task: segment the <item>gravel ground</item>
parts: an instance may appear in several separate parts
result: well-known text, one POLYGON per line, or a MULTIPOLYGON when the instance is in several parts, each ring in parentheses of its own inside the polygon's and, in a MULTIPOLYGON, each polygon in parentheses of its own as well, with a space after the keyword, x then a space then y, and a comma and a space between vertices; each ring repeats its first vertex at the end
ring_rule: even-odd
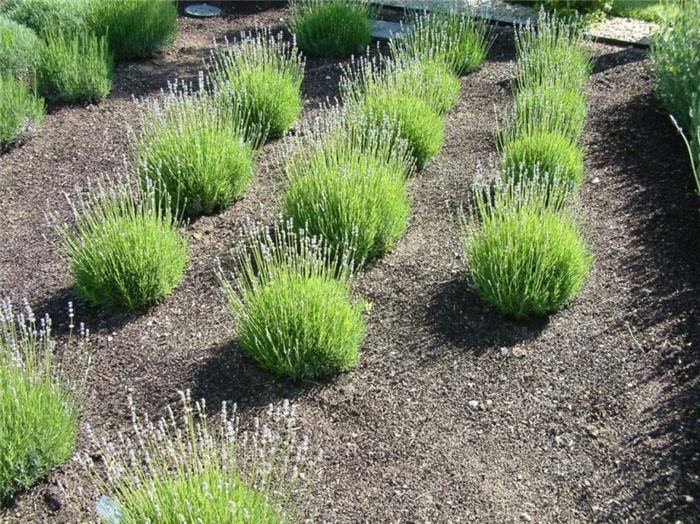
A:
MULTIPOLYGON (((287 383, 258 370, 237 348, 215 275, 216 257, 224 259, 248 219, 270 223, 279 212, 284 182, 278 163, 279 141, 267 144, 259 160, 259 172, 245 198, 219 214, 201 218, 187 228, 191 258, 184 281, 168 301, 141 314, 125 315, 96 311, 78 302, 71 289, 71 278, 46 225, 46 208, 69 218, 70 212, 62 193, 118 169, 127 153, 126 130, 138 117, 130 95, 156 96, 170 78, 194 78, 213 40, 256 25, 283 26, 287 13, 284 8, 247 4, 246 11, 208 22, 182 19, 178 40, 156 59, 119 65, 113 94, 100 105, 53 107, 39 136, 0 158, 0 291, 16 300, 26 296, 39 312, 51 312, 61 332, 68 300, 76 301, 77 316, 95 332, 91 394, 83 418, 100 432, 127 424, 126 396, 132 394, 137 404, 153 414, 175 399, 177 389, 190 388, 212 406, 224 399, 238 402, 245 414, 255 414, 269 402, 292 397, 314 443, 325 450, 321 482, 315 487, 313 522, 694 522, 698 514, 698 315, 700 212, 691 185, 685 151, 654 95, 650 64, 643 50, 596 45, 597 64, 588 89, 590 109, 585 135, 587 175, 580 196, 581 219, 595 256, 595 265, 580 295, 566 309, 546 320, 518 324, 501 318, 475 296, 468 283, 460 253, 458 210, 467 201, 473 176, 490 170, 495 154, 496 117, 512 105, 508 82, 514 72, 512 31, 502 28, 484 67, 464 78, 459 105, 449 114, 444 150, 412 183, 413 213, 407 234, 391 252, 365 270, 358 289, 373 305, 360 364, 354 371, 325 383, 287 383)), ((4 523, 77 522, 94 493, 71 463, 28 492, 0 515, 4 523)), ((335 61, 311 60, 304 85, 305 114, 313 113, 326 98, 336 96, 340 69, 335 61)))

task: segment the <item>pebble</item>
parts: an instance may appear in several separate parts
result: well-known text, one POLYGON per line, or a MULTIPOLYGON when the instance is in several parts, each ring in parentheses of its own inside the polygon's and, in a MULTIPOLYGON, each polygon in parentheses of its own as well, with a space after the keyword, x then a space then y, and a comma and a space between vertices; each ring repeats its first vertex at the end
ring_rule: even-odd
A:
POLYGON ((527 513, 524 512, 519 514, 519 516, 522 521, 527 522, 532 522, 532 517, 527 513))
POLYGON ((595 177, 592 182, 592 183, 597 185, 598 184, 600 183, 600 179, 597 177, 595 177))
POLYGON ((515 348, 512 352, 513 356, 518 357, 523 357, 527 355, 527 351, 525 349, 521 348, 517 347, 519 348, 515 348))
POLYGON ((480 403, 476 400, 472 400, 468 402, 469 407, 473 408, 477 408, 479 404, 480 403))
POLYGON ((501 355, 504 356, 508 355, 509 351, 509 348, 505 347, 501 347, 500 350, 501 355))

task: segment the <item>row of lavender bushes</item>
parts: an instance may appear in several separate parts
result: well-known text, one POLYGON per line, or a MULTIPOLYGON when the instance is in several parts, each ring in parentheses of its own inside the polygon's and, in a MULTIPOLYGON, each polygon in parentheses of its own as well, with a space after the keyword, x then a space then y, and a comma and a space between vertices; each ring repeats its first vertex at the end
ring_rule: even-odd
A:
MULTIPOLYGON (((342 82, 344 105, 326 107, 322 118, 300 124, 300 137, 285 143, 284 170, 288 181, 282 220, 271 228, 254 226, 233 254, 234 270, 230 277, 219 269, 222 285, 227 292, 240 344, 262 367, 289 378, 318 377, 347 370, 357 362, 367 306, 353 291, 357 269, 390 248, 404 231, 410 208, 406 190, 417 166, 423 167, 441 148, 445 114, 457 98, 458 76, 480 65, 491 42, 485 26, 459 14, 416 19, 418 37, 393 41, 391 58, 365 58, 351 63, 342 82)), ((267 139, 284 135, 300 116, 304 59, 295 44, 263 30, 216 48, 197 87, 174 83, 162 99, 138 101, 143 110, 140 126, 131 132, 130 161, 121 175, 103 178, 72 198, 73 221, 50 215, 59 246, 74 277, 78 297, 95 307, 134 310, 157 304, 171 294, 184 275, 188 248, 185 232, 188 218, 216 212, 242 197, 255 172, 255 158, 267 139)), ((100 460, 81 452, 80 459, 107 498, 100 501, 102 519, 123 522, 287 522, 301 516, 317 456, 297 431, 291 407, 270 408, 267 423, 256 423, 253 433, 240 431, 238 415, 225 405, 214 423, 209 425, 206 407, 183 393, 180 409, 155 422, 132 411, 132 429, 126 437, 114 441, 92 434, 100 460)), ((8 303, 3 306, 1 351, 7 372, 0 388, 0 402, 15 409, 0 441, 9 451, 0 462, 0 482, 3 504, 68 458, 75 445, 79 408, 86 384, 73 378, 89 373, 89 361, 78 367, 72 354, 87 355, 86 344, 69 337, 67 347, 56 353, 48 318, 38 323, 29 310, 20 314, 8 303), (41 420, 55 419, 50 439, 41 420)), ((330 3, 293 4, 293 31, 301 17, 313 16, 330 3)), ((333 9, 356 12, 357 3, 336 1, 333 9)), ((362 24, 372 20, 368 7, 362 24)))

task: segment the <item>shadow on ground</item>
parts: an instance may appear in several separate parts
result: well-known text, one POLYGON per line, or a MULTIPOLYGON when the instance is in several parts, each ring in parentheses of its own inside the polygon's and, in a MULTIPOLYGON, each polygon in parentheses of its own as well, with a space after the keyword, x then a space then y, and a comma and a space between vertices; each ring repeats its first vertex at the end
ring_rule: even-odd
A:
POLYGON ((209 406, 219 406, 223 401, 236 403, 240 409, 265 406, 286 399, 292 400, 303 394, 322 389, 334 381, 294 381, 276 377, 259 367, 240 347, 234 339, 208 351, 210 357, 196 368, 191 379, 191 387, 193 398, 206 398, 209 406))
POLYGON ((593 64, 593 74, 601 73, 613 68, 623 66, 627 64, 641 61, 647 59, 647 52, 643 49, 628 46, 626 47, 622 47, 613 52, 603 54, 596 57, 593 64))
POLYGON ((58 337, 68 335, 70 330, 70 321, 68 313, 69 302, 73 306, 74 316, 74 332, 78 332, 81 323, 92 333, 110 333, 135 320, 145 314, 148 310, 129 312, 105 309, 85 303, 77 296, 73 287, 65 287, 59 289, 43 300, 30 304, 36 316, 41 317, 48 315, 52 321, 52 333, 58 337))
POLYGON ((653 460, 631 461, 621 466, 620 478, 644 478, 643 488, 631 498, 611 507, 604 520, 617 522, 623 515, 640 514, 648 521, 691 522, 700 514, 700 327, 698 320, 700 305, 700 198, 693 193, 690 166, 684 147, 656 98, 647 93, 607 113, 606 135, 599 138, 606 144, 591 155, 594 163, 612 165, 614 182, 624 188, 628 198, 620 204, 618 212, 627 214, 633 226, 630 232, 630 245, 626 251, 623 270, 634 279, 633 296, 638 297, 637 312, 627 312, 642 329, 664 332, 668 343, 659 348, 645 347, 644 351, 655 351, 661 354, 659 367, 645 380, 666 385, 661 393, 661 402, 646 414, 651 430, 637 433, 627 444, 633 455, 653 454, 653 460))
POLYGON ((438 342, 472 352, 478 356, 491 349, 504 347, 508 348, 535 338, 547 327, 548 319, 536 319, 520 322, 507 319, 492 309, 478 296, 470 285, 465 274, 438 285, 429 305, 425 322, 438 337, 438 342))

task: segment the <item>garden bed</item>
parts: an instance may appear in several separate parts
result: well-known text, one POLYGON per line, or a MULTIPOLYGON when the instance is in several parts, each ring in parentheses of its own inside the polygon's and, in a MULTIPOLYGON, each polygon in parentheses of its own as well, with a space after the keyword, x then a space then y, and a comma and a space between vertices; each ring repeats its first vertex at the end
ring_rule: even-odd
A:
MULTIPOLYGON (((205 22, 181 17, 178 39, 155 59, 118 64, 110 97, 98 105, 52 107, 38 136, 0 158, 0 290, 16 301, 25 296, 39 313, 51 313, 59 333, 66 333, 66 303, 74 300, 77 318, 92 329, 94 357, 84 420, 99 430, 128 426, 127 395, 150 413, 157 413, 186 387, 213 407, 223 400, 235 401, 248 416, 286 397, 296 402, 302 423, 326 454, 314 492, 314 522, 456 522, 691 521, 699 511, 698 344, 700 221, 697 197, 690 192, 687 155, 654 94, 649 60, 644 50, 595 44, 596 64, 588 86, 589 115, 583 139, 587 149, 580 215, 596 261, 580 295, 566 308, 545 321, 512 322, 496 314, 468 287, 459 241, 459 207, 468 201, 472 178, 495 162, 496 114, 504 114, 512 102, 508 82, 516 71, 512 29, 502 28, 483 68, 463 78, 459 104, 449 113, 443 150, 411 184, 413 209, 407 233, 390 253, 370 265, 361 277, 359 291, 372 305, 359 367, 331 381, 293 383, 276 379, 258 368, 232 341, 231 322, 216 274, 217 257, 226 265, 230 248, 242 239, 241 227, 251 220, 271 224, 280 211, 284 178, 274 157, 281 141, 268 142, 260 156, 258 173, 244 199, 219 213, 194 220, 187 229, 191 258, 183 282, 164 303, 141 314, 124 315, 98 311, 76 301, 69 274, 46 224, 46 209, 68 218, 71 211, 62 193, 121 167, 127 148, 127 127, 135 123, 138 111, 130 96, 157 96, 169 79, 195 79, 214 40, 262 25, 282 29, 287 19, 287 8, 249 5, 244 12, 205 22)), ((77 522, 74 505, 89 507, 93 491, 77 465, 68 463, 2 513, 3 522, 77 522)), ((305 116, 315 113, 326 98, 337 97, 341 71, 338 60, 309 59, 304 84, 305 116)))

